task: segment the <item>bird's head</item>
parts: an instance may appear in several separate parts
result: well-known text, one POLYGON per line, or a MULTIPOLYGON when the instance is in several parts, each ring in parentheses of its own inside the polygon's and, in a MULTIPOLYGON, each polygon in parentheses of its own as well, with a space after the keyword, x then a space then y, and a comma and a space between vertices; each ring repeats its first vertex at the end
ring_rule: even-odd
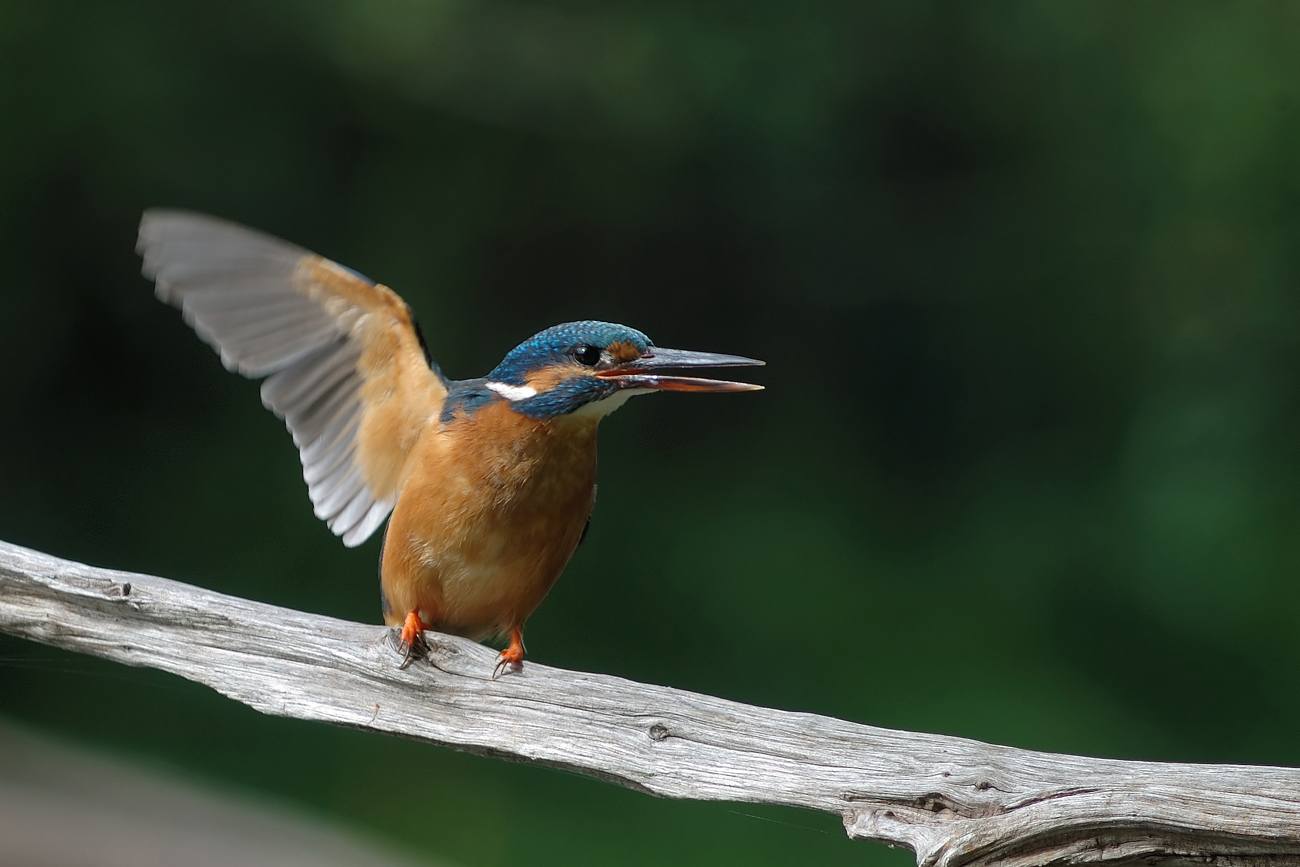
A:
POLYGON ((738 382, 659 374, 660 370, 689 367, 718 367, 762 365, 763 361, 737 356, 669 349, 654 346, 645 334, 623 325, 596 321, 582 321, 555 326, 538 333, 511 351, 487 378, 486 387, 505 398, 516 412, 535 418, 551 418, 571 414, 600 417, 614 410, 632 395, 661 391, 726 392, 760 390, 762 386, 738 382))

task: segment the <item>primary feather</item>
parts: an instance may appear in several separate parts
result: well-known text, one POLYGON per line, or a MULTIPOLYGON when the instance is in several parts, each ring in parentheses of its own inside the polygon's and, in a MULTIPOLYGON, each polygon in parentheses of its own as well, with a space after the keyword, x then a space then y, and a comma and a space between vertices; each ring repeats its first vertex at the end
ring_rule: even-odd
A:
POLYGON ((284 419, 297 445, 315 512, 349 548, 363 543, 391 512, 407 472, 406 460, 421 431, 438 417, 449 386, 427 359, 408 306, 392 290, 306 250, 248 228, 200 214, 168 210, 148 210, 141 221, 137 248, 144 258, 144 273, 155 280, 158 298, 180 308, 186 321, 219 353, 225 366, 251 378, 266 377, 261 389, 263 403, 284 419))

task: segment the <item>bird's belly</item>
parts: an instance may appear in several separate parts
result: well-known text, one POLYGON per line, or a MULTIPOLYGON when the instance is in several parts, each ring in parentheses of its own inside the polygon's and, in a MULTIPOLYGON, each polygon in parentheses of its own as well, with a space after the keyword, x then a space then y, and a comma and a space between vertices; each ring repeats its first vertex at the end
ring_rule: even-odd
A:
POLYGON ((478 639, 498 634, 523 621, 537 607, 562 572, 577 543, 573 525, 580 529, 585 517, 555 514, 528 523, 515 520, 487 521, 472 531, 412 540, 420 567, 414 583, 420 603, 432 603, 428 622, 478 639))
POLYGON ((408 480, 390 520, 381 572, 387 621, 396 625, 412 609, 432 628, 482 639, 521 625, 555 583, 578 544, 594 498, 594 442, 589 450, 522 457, 484 478, 482 461, 462 467, 444 460, 435 472, 408 480))

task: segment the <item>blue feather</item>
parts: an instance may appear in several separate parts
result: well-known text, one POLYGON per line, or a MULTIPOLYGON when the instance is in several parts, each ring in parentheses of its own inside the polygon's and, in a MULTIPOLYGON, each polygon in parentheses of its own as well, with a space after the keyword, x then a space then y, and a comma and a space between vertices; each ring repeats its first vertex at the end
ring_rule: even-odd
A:
POLYGON ((629 327, 613 323, 597 321, 579 321, 555 326, 538 333, 511 351, 489 375, 488 380, 518 386, 526 384, 530 373, 560 363, 572 363, 572 352, 577 348, 586 345, 602 348, 621 342, 630 343, 643 353, 652 343, 645 334, 629 327))

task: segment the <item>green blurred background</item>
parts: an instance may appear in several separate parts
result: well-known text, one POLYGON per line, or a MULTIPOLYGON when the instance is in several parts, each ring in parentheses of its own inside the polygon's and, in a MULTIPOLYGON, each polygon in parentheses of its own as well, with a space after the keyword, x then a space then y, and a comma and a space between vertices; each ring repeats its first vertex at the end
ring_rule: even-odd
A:
MULTIPOLYGON (((1150 759, 1300 764, 1300 292, 1300 7, 1290 3, 627 2, 477 3, 388 0, 34 3, 0 1, 0 538, 95 564, 149 572, 296 608, 377 623, 376 539, 350 552, 313 518, 291 440, 248 382, 228 373, 139 275, 134 226, 146 205, 184 206, 236 219, 300 243, 393 286, 416 307, 436 356, 452 377, 479 376, 525 336, 559 321, 603 317, 639 327, 663 345, 761 356, 764 394, 639 400, 604 424, 599 504, 588 540, 528 628, 531 658, 759 703, 1039 749, 1150 759)), ((202 687, 0 638, 0 715, 296 806, 410 852, 467 864, 908 864, 910 854, 845 839, 835 817, 748 806, 664 802, 565 774, 362 733, 262 717, 202 687)))

